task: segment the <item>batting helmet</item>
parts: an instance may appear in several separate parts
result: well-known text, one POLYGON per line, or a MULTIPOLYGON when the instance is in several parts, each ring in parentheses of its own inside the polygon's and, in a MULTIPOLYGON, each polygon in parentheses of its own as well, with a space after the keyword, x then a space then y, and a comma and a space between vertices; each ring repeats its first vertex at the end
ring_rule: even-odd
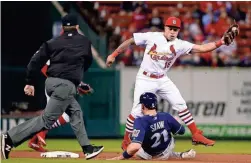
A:
POLYGON ((146 92, 147 93, 143 93, 140 97, 140 104, 144 104, 145 107, 151 110, 154 109, 156 109, 157 105, 157 97, 154 93, 146 92))

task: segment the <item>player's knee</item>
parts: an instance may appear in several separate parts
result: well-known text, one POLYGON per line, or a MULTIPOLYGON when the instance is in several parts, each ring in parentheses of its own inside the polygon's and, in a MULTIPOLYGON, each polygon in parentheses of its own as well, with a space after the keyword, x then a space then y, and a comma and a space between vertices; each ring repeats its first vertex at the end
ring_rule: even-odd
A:
POLYGON ((140 148, 136 154, 136 156, 142 159, 147 160, 151 160, 152 158, 152 156, 146 153, 143 149, 144 148, 140 148))
POLYGON ((83 118, 83 114, 81 110, 77 110, 73 112, 72 113, 71 117, 78 118, 78 119, 83 118))
POLYGON ((183 111, 187 109, 187 107, 186 103, 175 103, 177 104, 173 104, 172 107, 173 109, 179 112, 183 111))

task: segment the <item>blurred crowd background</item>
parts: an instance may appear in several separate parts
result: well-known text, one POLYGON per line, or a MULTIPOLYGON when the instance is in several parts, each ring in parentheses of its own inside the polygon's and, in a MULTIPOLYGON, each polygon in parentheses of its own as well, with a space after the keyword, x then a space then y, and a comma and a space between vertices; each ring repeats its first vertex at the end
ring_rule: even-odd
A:
MULTIPOLYGON (((251 1, 225 2, 215 2, 196 1, 184 2, 180 1, 176 2, 172 1, 142 1, 138 2, 128 1, 62 1, 61 4, 65 12, 70 13, 74 10, 85 24, 79 24, 86 36, 91 40, 94 47, 98 52, 101 58, 105 60, 122 42, 131 37, 134 32, 163 31, 165 21, 168 17, 173 16, 179 17, 183 23, 178 38, 198 44, 214 41, 220 39, 228 27, 235 21, 240 25, 240 34, 234 43, 229 46, 223 46, 212 52, 201 54, 187 55, 179 58, 174 65, 177 69, 190 66, 225 67, 230 67, 234 66, 243 67, 251 67, 251 1)), ((40 109, 45 107, 44 87, 43 83, 45 79, 41 74, 38 74, 36 87, 37 97, 28 97, 23 94, 23 90, 26 67, 31 57, 37 50, 44 40, 48 40, 60 34, 61 28, 60 20, 62 15, 59 14, 52 2, 18 2, 4 2, 1 7, 2 17, 1 39, 3 40, 1 45, 2 63, 1 67, 2 77, 2 91, 5 96, 2 96, 2 113, 7 113, 18 108, 25 108, 21 110, 30 110, 26 108, 40 109), (12 91, 8 90, 10 85, 12 91), (16 82, 13 78, 17 79, 16 82)), ((143 58, 144 50, 144 46, 131 46, 122 54, 116 60, 116 67, 139 67, 143 58)), ((95 61, 91 67, 98 68, 97 64, 95 61)))
MULTIPOLYGON (((240 34, 234 43, 229 46, 223 46, 215 51, 207 53, 191 55, 182 57, 176 62, 175 66, 202 66, 221 67, 230 66, 251 67, 251 42, 247 40, 251 39, 251 3, 247 1, 245 2, 208 2, 204 1, 198 2, 182 2, 164 1, 160 2, 150 1, 142 1, 138 2, 128 1, 118 2, 120 1, 100 2, 80 2, 76 2, 82 15, 93 30, 97 32, 100 36, 107 35, 109 46, 108 55, 114 51, 122 42, 131 37, 133 32, 163 31, 166 18, 173 16, 179 17, 182 21, 182 27, 178 37, 181 39, 189 41, 198 44, 214 41, 220 39, 228 27, 236 21, 240 26, 240 34)), ((136 46, 131 46, 124 54, 120 56, 117 62, 120 66, 135 66, 140 65, 143 57, 144 47, 136 46)), ((71 2, 64 5, 64 9, 67 11, 71 2)))

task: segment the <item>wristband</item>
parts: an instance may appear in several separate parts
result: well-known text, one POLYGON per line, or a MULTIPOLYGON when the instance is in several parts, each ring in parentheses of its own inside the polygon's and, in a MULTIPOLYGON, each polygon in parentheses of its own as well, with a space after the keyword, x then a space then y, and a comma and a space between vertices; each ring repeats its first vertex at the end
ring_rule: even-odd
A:
POLYGON ((223 45, 222 41, 220 40, 219 40, 215 42, 215 44, 217 48, 221 46, 222 45, 223 45))
POLYGON ((111 54, 114 58, 118 56, 119 54, 118 50, 116 50, 111 54))
POLYGON ((128 151, 124 151, 123 153, 123 157, 126 159, 128 159, 132 157, 134 155, 130 155, 126 152, 128 151))

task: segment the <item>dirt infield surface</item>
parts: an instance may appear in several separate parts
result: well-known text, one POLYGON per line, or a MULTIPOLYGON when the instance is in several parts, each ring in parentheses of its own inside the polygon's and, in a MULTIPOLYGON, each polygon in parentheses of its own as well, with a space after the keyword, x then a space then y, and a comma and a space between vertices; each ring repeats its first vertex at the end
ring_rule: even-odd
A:
MULTIPOLYGON (((197 154, 196 158, 193 159, 183 160, 172 159, 168 160, 168 163, 177 162, 182 162, 191 163, 195 162, 204 163, 246 163, 251 163, 251 155, 245 154, 197 154)), ((13 151, 10 153, 10 157, 13 158, 41 158, 39 152, 27 151, 13 151)), ((105 160, 109 158, 115 157, 119 155, 119 153, 111 152, 103 152, 96 158, 94 159, 99 160, 105 160)), ((80 154, 80 158, 84 158, 84 156, 82 152, 77 152, 80 154)), ((132 159, 136 159, 138 158, 134 158, 132 159)))

